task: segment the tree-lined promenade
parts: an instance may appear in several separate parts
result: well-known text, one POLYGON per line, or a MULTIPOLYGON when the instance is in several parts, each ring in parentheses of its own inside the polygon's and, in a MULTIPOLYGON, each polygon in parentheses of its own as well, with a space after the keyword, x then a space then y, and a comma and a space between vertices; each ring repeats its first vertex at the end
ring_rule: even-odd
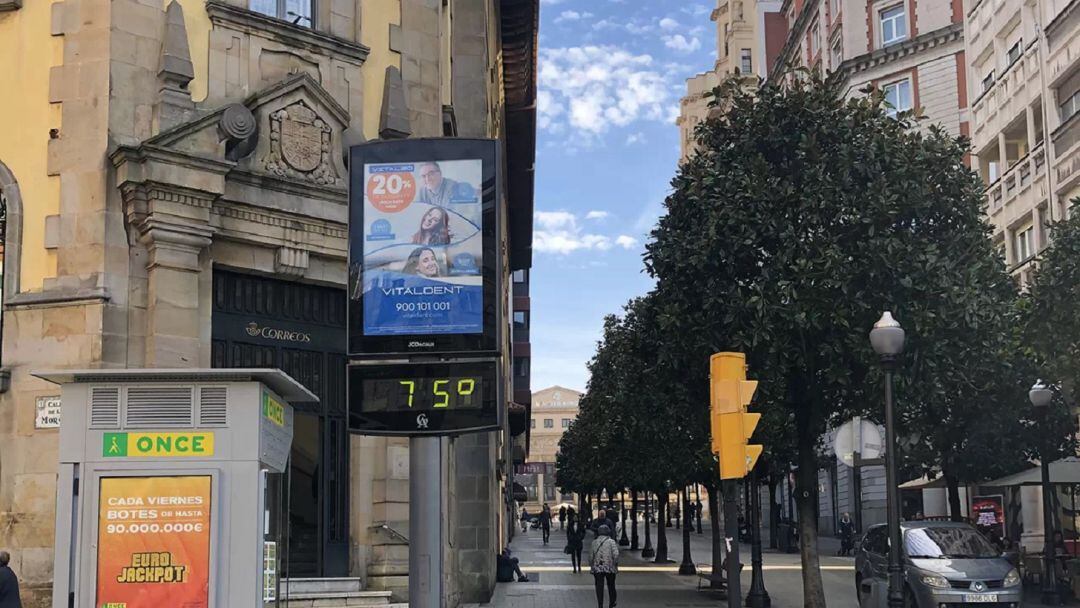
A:
MULTIPOLYGON (((697 129, 698 151, 679 168, 643 261, 657 287, 605 320, 578 418, 561 440, 557 471, 563 488, 589 495, 627 491, 633 496, 657 495, 662 510, 669 492, 697 483, 709 488, 710 513, 718 513, 718 468, 709 448, 708 356, 721 351, 745 352, 751 377, 760 381, 753 408, 764 415, 753 440, 766 446, 757 477, 773 484, 794 469, 805 606, 826 606, 818 563, 816 506, 823 433, 854 415, 882 421, 881 371, 866 335, 883 310, 890 310, 907 330, 908 344, 897 371, 898 429, 904 440, 900 466, 906 477, 943 476, 953 517, 961 515, 959 486, 1022 470, 1035 460, 1075 454, 1074 390, 1080 373, 1080 221, 1077 217, 1049 226, 1051 244, 1038 261, 1031 288, 1022 294, 990 240, 982 183, 966 164, 967 142, 920 123, 912 112, 891 117, 880 93, 844 100, 842 82, 807 76, 787 85, 762 87, 751 94, 731 82, 715 90, 714 115, 697 129), (1052 409, 1037 414, 1026 393, 1038 377, 1058 387, 1052 409)), ((668 558, 663 511, 657 513, 656 560, 668 558)), ((720 564, 719 527, 714 525, 714 564, 720 564)))

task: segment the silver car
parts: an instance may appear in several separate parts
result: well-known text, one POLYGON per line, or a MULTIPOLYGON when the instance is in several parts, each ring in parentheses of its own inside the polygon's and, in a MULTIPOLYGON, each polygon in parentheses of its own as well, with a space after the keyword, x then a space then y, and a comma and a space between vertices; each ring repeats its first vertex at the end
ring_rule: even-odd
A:
MULTIPOLYGON (((994 547, 985 537, 969 524, 953 522, 917 521, 902 523, 905 606, 915 608, 934 608, 988 603, 1015 608, 1022 606, 1022 587, 1019 572, 994 547)), ((868 528, 856 554, 856 586, 860 608, 886 608, 888 593, 888 528, 883 524, 868 528)))

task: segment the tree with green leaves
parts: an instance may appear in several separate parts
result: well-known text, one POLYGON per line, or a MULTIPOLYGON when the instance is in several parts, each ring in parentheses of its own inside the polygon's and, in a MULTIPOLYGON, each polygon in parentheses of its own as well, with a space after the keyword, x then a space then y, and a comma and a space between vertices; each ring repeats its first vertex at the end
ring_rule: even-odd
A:
POLYGON ((995 362, 981 332, 994 330, 1013 289, 990 245, 980 184, 963 162, 965 143, 934 127, 919 131, 912 115, 887 116, 880 92, 849 100, 839 78, 804 75, 788 83, 763 86, 752 95, 727 84, 716 91, 716 103, 727 110, 698 127, 698 153, 681 166, 646 254, 646 264, 665 297, 665 337, 671 348, 704 360, 710 353, 728 350, 747 353, 751 376, 761 381, 759 406, 779 409, 772 420, 791 420, 797 466, 796 485, 805 606, 825 606, 817 549, 817 452, 822 434, 852 412, 871 413, 881 420, 881 371, 866 335, 883 310, 890 310, 904 324, 908 337, 897 393, 903 417, 917 418, 916 410, 958 413, 954 426, 969 418, 958 409, 958 400, 986 394, 982 382, 995 362), (976 372, 967 373, 968 359, 977 353, 976 372))

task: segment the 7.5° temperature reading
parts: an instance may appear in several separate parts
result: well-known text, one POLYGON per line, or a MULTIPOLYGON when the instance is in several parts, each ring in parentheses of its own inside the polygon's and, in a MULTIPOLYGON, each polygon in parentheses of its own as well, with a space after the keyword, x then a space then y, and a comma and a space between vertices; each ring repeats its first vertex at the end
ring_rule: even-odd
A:
POLYGON ((443 379, 434 379, 429 382, 420 382, 413 380, 399 380, 398 382, 407 397, 407 404, 409 408, 419 405, 436 409, 450 408, 452 404, 456 407, 471 407, 477 383, 477 378, 445 378, 443 379), (418 396, 418 389, 430 389, 430 392, 424 390, 418 396))

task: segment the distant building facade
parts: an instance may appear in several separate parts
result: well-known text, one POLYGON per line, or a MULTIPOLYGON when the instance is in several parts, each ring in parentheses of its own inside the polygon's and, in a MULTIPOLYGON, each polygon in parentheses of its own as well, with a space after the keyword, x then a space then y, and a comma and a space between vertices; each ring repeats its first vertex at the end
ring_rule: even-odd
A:
POLYGON ((709 14, 716 31, 717 58, 712 70, 701 73, 687 79, 686 92, 680 103, 680 114, 676 121, 680 129, 680 155, 684 161, 694 148, 694 129, 708 116, 711 91, 727 77, 735 74, 763 78, 767 77, 769 66, 783 44, 786 27, 780 12, 781 0, 717 0, 717 7, 709 14))
POLYGON ((545 502, 552 505, 562 502, 574 502, 573 496, 560 494, 554 471, 560 441, 563 435, 577 417, 582 393, 559 386, 553 386, 533 393, 529 434, 529 453, 526 473, 517 475, 518 482, 526 488, 528 496, 525 506, 531 511, 540 508, 545 502), (538 464, 550 465, 543 467, 534 466, 538 464))

